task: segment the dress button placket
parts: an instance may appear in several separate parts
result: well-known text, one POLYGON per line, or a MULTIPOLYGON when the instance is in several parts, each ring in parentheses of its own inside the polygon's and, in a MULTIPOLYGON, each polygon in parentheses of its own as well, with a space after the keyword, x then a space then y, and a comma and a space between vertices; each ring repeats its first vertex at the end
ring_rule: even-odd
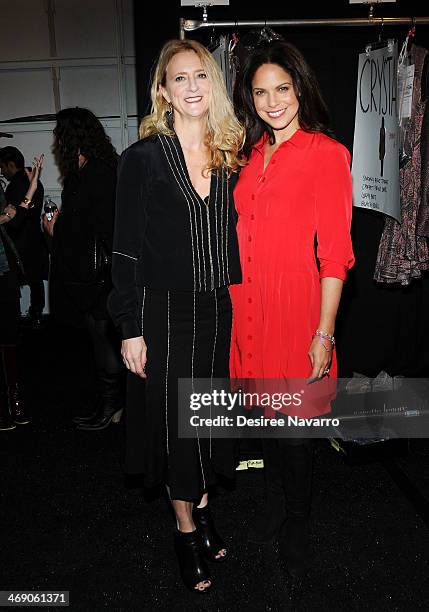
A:
MULTIPOLYGON (((248 328, 247 341, 251 342, 253 338, 252 331, 253 315, 252 306, 253 300, 251 296, 250 287, 252 283, 252 277, 250 272, 247 277, 247 284, 249 288, 248 298, 247 301, 249 305, 249 313, 247 318, 248 324, 248 328)), ((251 264, 253 260, 253 244, 252 240, 253 236, 253 228, 250 226, 248 236, 248 251, 247 260, 248 264, 251 264)), ((252 206, 253 208, 255 205, 256 196, 254 192, 251 196, 252 206)), ((253 223, 256 217, 253 210, 250 215, 250 222, 253 223)), ((248 361, 252 360, 252 353, 248 352, 246 355, 246 360, 248 361)), ((249 369, 247 371, 247 376, 250 377, 253 375, 253 371, 249 369)), ((250 364, 249 362, 248 368, 250 364)))

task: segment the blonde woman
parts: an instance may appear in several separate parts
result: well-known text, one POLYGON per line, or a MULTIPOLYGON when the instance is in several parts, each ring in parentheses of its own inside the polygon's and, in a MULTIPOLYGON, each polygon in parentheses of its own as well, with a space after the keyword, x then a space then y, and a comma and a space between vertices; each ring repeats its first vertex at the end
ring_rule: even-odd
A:
POLYGON ((161 50, 152 85, 152 112, 141 122, 140 139, 122 154, 119 169, 113 262, 113 290, 110 297, 110 312, 122 335, 122 357, 129 371, 127 415, 127 472, 143 472, 147 486, 166 484, 177 520, 175 542, 182 578, 189 588, 205 593, 211 585, 207 561, 223 561, 227 556, 226 547, 215 529, 208 505, 208 488, 215 483, 217 473, 233 478, 235 466, 232 443, 227 440, 183 439, 178 437, 178 378, 227 377, 231 322, 231 306, 228 285, 242 282, 236 231, 236 216, 232 196, 240 164, 238 152, 243 145, 243 129, 235 117, 219 70, 210 53, 198 42, 171 40, 161 50))

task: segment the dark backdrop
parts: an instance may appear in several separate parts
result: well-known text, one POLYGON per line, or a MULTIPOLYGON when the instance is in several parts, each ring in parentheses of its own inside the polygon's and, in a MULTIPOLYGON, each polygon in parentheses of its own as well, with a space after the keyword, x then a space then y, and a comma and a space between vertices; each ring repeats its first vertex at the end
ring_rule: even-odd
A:
MULTIPOLYGON (((349 375, 354 371, 374 376, 383 369, 392 375, 399 374, 411 376, 429 375, 429 353, 426 349, 429 343, 429 277, 413 282, 409 288, 379 286, 372 279, 378 247, 385 219, 380 213, 355 208, 352 232, 356 259, 356 264, 347 281, 337 328, 338 348, 342 375, 349 375)), ((377 26, 363 27, 290 27, 276 30, 301 50, 316 73, 331 113, 332 125, 338 139, 352 151, 354 125, 358 55, 368 43, 378 39, 381 27, 377 26)), ((149 91, 151 71, 161 46, 167 39, 179 37, 179 17, 201 19, 202 9, 181 8, 179 0, 161 4, 158 18, 147 19, 144 0, 135 0, 136 48, 139 116, 145 115, 150 109, 149 91)), ((230 0, 230 7, 208 8, 209 20, 277 19, 310 18, 367 17, 369 7, 364 5, 350 5, 344 0, 331 1, 318 8, 292 6, 286 9, 273 1, 264 3, 263 8, 235 0, 230 0)), ((400 0, 396 3, 375 6, 375 16, 417 16, 426 14, 423 3, 407 0, 400 0)), ((407 26, 383 27, 383 38, 397 38, 400 47, 408 30, 407 26)), ((429 48, 429 26, 417 26, 415 43, 429 48)), ((208 44, 212 32, 207 28, 186 35, 208 44)), ((244 35, 247 29, 237 29, 239 34, 244 35)))

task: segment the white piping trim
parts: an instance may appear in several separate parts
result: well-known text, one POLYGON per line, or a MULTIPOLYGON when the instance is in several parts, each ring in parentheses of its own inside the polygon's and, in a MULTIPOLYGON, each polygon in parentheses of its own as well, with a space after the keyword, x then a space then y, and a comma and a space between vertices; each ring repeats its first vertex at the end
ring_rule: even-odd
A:
POLYGON ((214 208, 215 218, 215 222, 216 244, 216 248, 218 268, 218 274, 219 286, 221 281, 221 265, 219 257, 219 246, 218 223, 218 188, 219 178, 219 174, 217 171, 216 176, 216 192, 214 208))
POLYGON ((167 455, 169 455, 169 443, 168 420, 168 377, 169 367, 170 345, 170 293, 171 292, 167 291, 167 353, 166 368, 165 391, 165 408, 166 430, 166 445, 167 455))
MULTIPOLYGON (((194 361, 195 349, 196 327, 196 294, 194 291, 193 296, 193 331, 192 354, 191 372, 192 386, 192 390, 194 393, 194 361)), ((203 489, 206 490, 206 483, 203 465, 202 459, 200 442, 198 430, 198 426, 195 426, 196 433, 199 458, 202 476, 203 482, 203 489)))
POLYGON ((229 230, 229 208, 230 204, 229 195, 229 180, 227 174, 226 177, 226 232, 226 243, 225 250, 226 266, 227 284, 230 285, 229 268, 228 246, 229 230))
POLYGON ((123 256, 131 259, 135 261, 138 261, 138 258, 132 256, 116 251, 112 251, 112 254, 115 254, 123 256))
POLYGON ((144 336, 143 330, 144 324, 143 326, 144 318, 144 313, 145 299, 146 289, 147 288, 143 287, 142 310, 141 311, 141 331, 143 338, 144 336))
MULTIPOLYGON (((221 189, 221 216, 220 220, 221 226, 221 250, 222 266, 222 270, 223 284, 226 284, 225 274, 224 251, 224 231, 223 222, 224 212, 223 214, 224 206, 224 193, 223 182, 222 180, 221 189)), ((223 177, 223 168, 222 170, 222 179, 223 177)))
POLYGON ((214 288, 214 271, 212 255, 210 229, 211 229, 210 222, 210 206, 209 208, 210 201, 210 197, 209 199, 209 203, 206 205, 207 221, 208 246, 210 264, 211 276, 210 289, 213 290, 214 288))
MULTIPOLYGON (((194 287, 194 291, 196 291, 196 277, 195 258, 195 254, 193 234, 193 225, 192 214, 190 204, 188 199, 180 183, 172 166, 168 155, 166 150, 162 139, 162 135, 159 135, 159 138, 164 151, 165 156, 170 167, 172 173, 187 203, 189 212, 190 229, 191 237, 192 260, 193 264, 194 287)), ((178 170, 176 166, 177 172, 178 170)))
MULTIPOLYGON (((174 139, 171 140, 177 157, 177 160, 180 165, 181 173, 181 177, 184 185, 191 198, 195 215, 195 222, 198 262, 199 260, 200 286, 200 290, 202 289, 201 282, 201 264, 199 250, 199 238, 197 226, 197 207, 199 213, 201 232, 201 259, 203 264, 202 268, 204 276, 204 288, 207 289, 206 280, 206 271, 204 251, 204 239, 203 220, 201 212, 201 205, 198 199, 194 193, 195 191, 187 175, 188 174, 185 170, 182 163, 180 153, 174 139)), ((177 168, 176 161, 175 164, 177 168)))
MULTIPOLYGON (((211 372, 211 393, 213 389, 213 384, 214 364, 217 344, 218 324, 218 306, 217 295, 217 291, 215 288, 214 292, 215 308, 215 333, 214 337, 212 357, 211 372)), ((212 431, 210 426, 209 450, 209 456, 212 457, 212 434, 211 436, 212 431)), ((210 420, 212 417, 212 406, 210 403, 210 420)))

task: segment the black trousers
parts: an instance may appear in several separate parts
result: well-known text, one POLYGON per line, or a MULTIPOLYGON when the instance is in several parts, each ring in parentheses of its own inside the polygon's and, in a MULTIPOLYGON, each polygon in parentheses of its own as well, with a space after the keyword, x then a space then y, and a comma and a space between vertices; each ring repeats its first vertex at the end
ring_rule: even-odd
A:
POLYGON ((272 499, 277 499, 281 496, 285 496, 286 505, 289 515, 304 518, 309 515, 312 492, 312 480, 314 445, 314 440, 310 438, 280 438, 278 439, 263 439, 262 444, 264 460, 264 471, 267 500, 272 499))

